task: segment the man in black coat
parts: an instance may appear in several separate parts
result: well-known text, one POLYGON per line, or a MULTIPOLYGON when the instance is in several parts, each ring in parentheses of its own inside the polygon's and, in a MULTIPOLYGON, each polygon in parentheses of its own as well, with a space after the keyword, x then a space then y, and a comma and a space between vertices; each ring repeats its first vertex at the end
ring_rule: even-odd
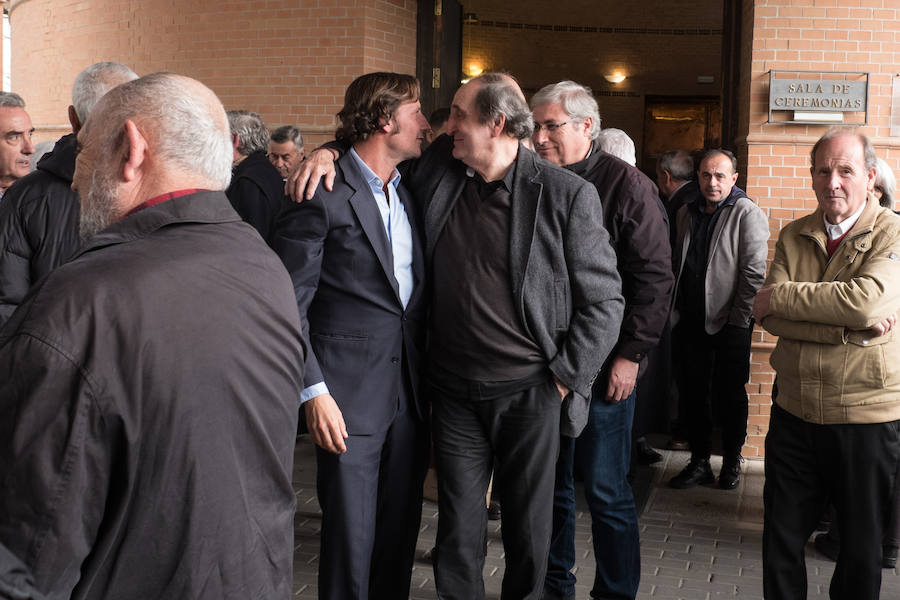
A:
POLYGON ((195 80, 170 74, 156 74, 123 84, 104 95, 78 135, 80 148, 73 182, 82 200, 81 232, 86 242, 74 258, 38 283, 0 333, 0 542, 32 572, 36 589, 50 598, 191 598, 204 599, 291 598, 294 498, 291 482, 297 411, 305 351, 292 286, 280 260, 237 215, 222 192, 230 178, 231 148, 225 111, 213 92, 195 80))
POLYGON ((77 76, 73 85, 72 102, 68 109, 68 116, 73 132, 64 136, 57 141, 51 153, 42 158, 35 171, 20 179, 9 188, 0 203, 0 326, 4 323, 22 301, 31 286, 51 271, 68 260, 80 246, 81 241, 78 234, 80 206, 77 195, 71 188, 76 159, 76 135, 99 99, 108 91, 119 84, 136 79, 137 75, 127 66, 111 62, 101 62, 89 66, 77 76))
POLYGON ((428 459, 428 403, 419 388, 427 301, 421 223, 395 165, 418 154, 428 123, 420 111, 418 82, 413 76, 390 73, 372 73, 358 78, 347 87, 337 138, 353 146, 337 163, 337 179, 331 192, 320 189, 310 201, 289 206, 278 220, 275 246, 292 276, 301 319, 312 343, 302 400, 310 433, 317 446, 317 491, 323 514, 319 574, 319 597, 328 600, 407 598, 422 506, 423 481, 428 459))
POLYGON ((637 517, 632 491, 627 481, 638 378, 665 325, 674 281, 666 220, 653 183, 636 168, 600 149, 596 141, 601 126, 597 104, 589 89, 569 80, 543 87, 531 99, 536 130, 532 138, 537 152, 544 158, 583 177, 595 187, 602 203, 603 221, 614 249, 625 300, 624 316, 611 357, 593 386, 588 423, 578 440, 564 435, 557 464, 553 533, 544 598, 574 598, 575 576, 570 572, 575 563, 574 541, 575 529, 574 467, 581 464, 586 498, 591 514, 596 566, 592 595, 598 598, 635 598, 640 578, 640 554, 637 517))
POLYGON ((269 133, 260 116, 256 113, 244 110, 233 110, 227 112, 233 145, 233 173, 231 183, 226 193, 234 208, 243 219, 254 227, 265 241, 271 245, 275 222, 284 199, 284 182, 278 170, 269 160, 266 154, 269 141, 269 133))

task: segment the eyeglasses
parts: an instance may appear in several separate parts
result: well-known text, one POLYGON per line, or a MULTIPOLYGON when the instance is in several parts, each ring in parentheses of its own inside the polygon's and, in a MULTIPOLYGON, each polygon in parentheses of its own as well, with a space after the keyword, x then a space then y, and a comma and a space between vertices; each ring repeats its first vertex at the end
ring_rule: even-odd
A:
POLYGON ((574 121, 578 121, 578 119, 573 118, 561 123, 550 123, 542 124, 535 122, 534 125, 534 132, 537 133, 545 129, 548 133, 553 132, 557 130, 565 125, 574 121))

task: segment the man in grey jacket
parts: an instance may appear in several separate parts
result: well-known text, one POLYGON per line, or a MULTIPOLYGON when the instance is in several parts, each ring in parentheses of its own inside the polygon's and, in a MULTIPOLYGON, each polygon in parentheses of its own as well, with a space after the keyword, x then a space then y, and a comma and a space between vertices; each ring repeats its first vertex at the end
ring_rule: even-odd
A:
POLYGON ((698 171, 699 194, 690 202, 681 207, 676 216, 676 240, 674 258, 677 275, 673 316, 675 345, 684 355, 684 387, 679 393, 686 399, 691 461, 670 483, 670 487, 682 489, 715 482, 709 462, 713 419, 711 398, 715 398, 722 427, 723 463, 718 482, 720 489, 733 489, 738 485, 742 460, 741 451, 746 435, 748 400, 745 385, 749 377, 750 342, 753 325, 751 310, 754 298, 764 279, 769 231, 767 218, 760 208, 735 185, 738 176, 735 156, 726 150, 708 150, 701 159, 698 171))

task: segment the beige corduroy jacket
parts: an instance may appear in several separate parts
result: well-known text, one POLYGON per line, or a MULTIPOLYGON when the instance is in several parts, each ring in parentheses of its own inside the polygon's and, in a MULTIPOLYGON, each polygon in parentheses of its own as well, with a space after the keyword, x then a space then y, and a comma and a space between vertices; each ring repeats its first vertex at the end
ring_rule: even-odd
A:
POLYGON ((900 419, 900 332, 896 328, 880 338, 865 330, 893 313, 900 313, 900 218, 870 197, 861 216, 829 259, 822 212, 818 210, 787 225, 781 232, 766 283, 778 284, 771 296, 771 315, 761 320, 765 330, 780 337, 770 360, 776 372, 775 402, 790 413, 808 422, 823 424, 887 422, 900 419))

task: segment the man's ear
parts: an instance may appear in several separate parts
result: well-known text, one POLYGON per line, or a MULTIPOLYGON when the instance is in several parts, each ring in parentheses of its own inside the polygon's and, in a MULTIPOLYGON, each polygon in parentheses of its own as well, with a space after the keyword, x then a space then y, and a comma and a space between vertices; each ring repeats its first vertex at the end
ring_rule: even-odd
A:
POLYGON ((78 117, 77 113, 73 105, 69 105, 68 110, 68 118, 73 131, 73 133, 78 133, 83 125, 78 117))
POLYGON ((147 156, 148 144, 147 140, 135 123, 131 120, 125 120, 125 134, 126 142, 128 146, 122 173, 123 178, 125 182, 131 182, 135 180, 140 170, 145 164, 147 156))
POLYGON ((496 137, 500 136, 503 132, 506 123, 506 119, 505 115, 500 114, 497 120, 491 128, 491 137, 496 137))
POLYGON ((238 149, 238 148, 241 144, 241 142, 240 138, 238 134, 232 134, 232 144, 233 148, 237 153, 238 149))

